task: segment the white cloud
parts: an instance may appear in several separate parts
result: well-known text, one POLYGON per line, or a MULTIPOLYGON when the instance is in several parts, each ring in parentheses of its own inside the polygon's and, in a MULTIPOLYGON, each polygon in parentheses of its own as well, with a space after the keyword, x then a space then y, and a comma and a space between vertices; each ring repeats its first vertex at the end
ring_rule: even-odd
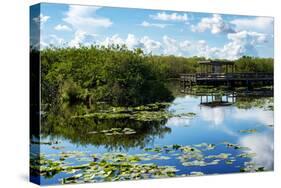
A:
POLYGON ((267 170, 272 170, 274 165, 274 146, 273 133, 272 131, 265 134, 259 134, 249 135, 241 138, 239 142, 243 146, 250 148, 252 152, 256 153, 256 156, 251 159, 251 162, 255 163, 258 167, 263 167, 267 170))
POLYGON ((33 18, 33 20, 40 28, 41 30, 43 26, 50 18, 50 16, 43 15, 42 13, 36 17, 33 18))
POLYGON ((175 39, 165 35, 162 39, 162 46, 163 52, 161 53, 168 55, 175 55, 182 56, 187 54, 192 48, 192 44, 189 40, 179 41, 175 39))
POLYGON ((69 24, 75 29, 78 31, 85 32, 89 34, 94 34, 96 33, 98 28, 107 28, 111 26, 112 24, 111 20, 107 18, 96 16, 96 12, 99 8, 100 7, 86 6, 72 5, 68 7, 70 8, 66 14, 66 17, 62 19, 69 24))
POLYGON ((150 15, 151 18, 156 20, 167 21, 179 21, 183 22, 188 21, 188 17, 186 13, 182 14, 174 13, 169 14, 165 12, 160 12, 155 15, 150 15))
POLYGON ((244 55, 246 55, 257 56, 258 54, 256 47, 257 45, 264 44, 268 42, 268 36, 265 34, 254 32, 241 31, 241 32, 234 33, 230 33, 226 36, 230 41, 229 43, 224 46, 221 52, 221 53, 225 55, 222 57, 225 57, 229 59, 236 59, 244 55))
POLYGON ((111 37, 107 37, 104 41, 100 42, 100 44, 106 46, 115 45, 119 44, 120 45, 126 45, 128 48, 129 49, 141 48, 145 53, 149 53, 153 51, 157 50, 161 48, 161 43, 157 41, 155 41, 146 36, 142 37, 143 38, 138 38, 134 35, 129 33, 126 39, 122 39, 119 35, 116 34, 111 37))
POLYGON ((269 17, 256 17, 254 18, 245 18, 237 19, 230 21, 230 23, 235 25, 238 30, 256 31, 263 32, 272 32, 273 30, 273 25, 274 21, 273 18, 269 17))
POLYGON ((53 34, 51 35, 50 36, 48 42, 48 43, 56 46, 60 46, 64 45, 65 41, 64 39, 57 36, 53 34))
POLYGON ((140 41, 141 41, 142 44, 143 42, 144 47, 144 51, 147 53, 154 52, 152 51, 159 50, 161 48, 162 44, 159 42, 151 39, 147 36, 143 36, 145 37, 142 37, 140 41))
POLYGON ((261 124, 266 125, 270 125, 274 124, 274 121, 273 112, 269 111, 265 111, 262 109, 249 110, 243 109, 238 109, 240 110, 236 110, 233 117, 236 119, 241 120, 255 119, 257 121, 261 124))
POLYGON ((202 106, 201 112, 202 118, 206 121, 208 121, 212 123, 208 125, 210 126, 215 127, 221 127, 222 123, 224 122, 225 114, 225 109, 221 107, 215 108, 211 108, 202 106))
POLYGON ((185 51, 190 50, 190 49, 192 45, 192 43, 190 41, 186 40, 182 42, 179 44, 179 45, 181 49, 185 51))
POLYGON ((181 43, 179 43, 174 39, 167 36, 162 37, 162 42, 154 40, 147 36, 146 36, 139 38, 132 34, 128 34, 127 38, 123 39, 117 34, 116 34, 111 37, 107 37, 104 41, 100 42, 100 44, 105 46, 109 46, 113 44, 125 45, 130 49, 141 48, 145 53, 149 53, 151 52, 156 54, 160 54, 163 53, 169 55, 176 54, 180 54, 180 49, 179 51, 180 46, 184 50, 185 50, 189 47, 190 43, 189 41, 185 41, 181 43))
POLYGON ((193 47, 193 54, 199 56, 203 56, 209 58, 219 58, 232 60, 237 59, 242 56, 244 55, 257 56, 258 54, 257 48, 255 48, 259 45, 262 45, 268 42, 268 35, 260 33, 254 32, 241 31, 241 32, 227 34, 227 39, 228 37, 229 42, 227 43, 222 47, 211 47, 205 40, 201 40, 194 42, 193 42, 191 46, 193 47))
POLYGON ((208 58, 220 58, 218 57, 220 53, 220 49, 215 47, 210 47, 206 41, 204 40, 200 40, 198 41, 193 42, 191 46, 193 47, 189 50, 191 50, 193 51, 193 55, 200 56, 208 58))
POLYGON ((82 31, 76 31, 74 35, 74 38, 70 41, 68 45, 72 47, 80 47, 78 46, 82 44, 82 45, 87 46, 92 45, 96 43, 95 40, 96 35, 92 34, 87 34, 86 32, 82 31))
POLYGON ((169 25, 167 24, 154 23, 150 23, 146 21, 143 21, 140 25, 144 27, 151 27, 164 28, 169 25))
POLYGON ((180 41, 165 35, 163 36, 161 41, 154 40, 147 36, 139 37, 129 33, 127 37, 123 38, 116 34, 110 37, 106 37, 103 41, 99 41, 95 40, 96 35, 90 34, 86 32, 82 31, 76 31, 73 39, 69 42, 69 46, 73 46, 77 47, 81 44, 87 46, 93 44, 97 44, 106 46, 110 46, 114 44, 125 45, 130 49, 140 48, 146 53, 160 54, 182 56, 202 56, 208 58, 217 58, 233 60, 238 58, 244 55, 250 55, 254 56, 258 55, 256 47, 257 46, 267 43, 268 39, 268 35, 260 33, 243 31, 235 33, 230 33, 227 35, 228 43, 221 47, 213 47, 208 44, 205 40, 194 41, 190 41, 186 40, 180 41))
POLYGON ((175 127, 182 127, 189 126, 191 121, 191 119, 190 118, 186 118, 172 117, 173 118, 169 118, 166 124, 166 126, 175 127))
POLYGON ((35 48, 39 49, 37 50, 41 50, 43 49, 51 46, 62 47, 66 45, 67 44, 65 40, 64 39, 57 36, 58 35, 50 34, 52 35, 43 36, 41 37, 40 42, 40 43, 35 44, 35 48))
POLYGON ((262 33, 252 32, 245 31, 241 31, 241 32, 234 33, 230 33, 227 35, 228 39, 229 39, 236 42, 243 43, 248 43, 252 45, 256 45, 260 43, 264 43, 267 42, 267 35, 262 33))
POLYGON ((128 34, 127 39, 125 41, 126 46, 130 49, 139 48, 143 47, 143 45, 141 45, 139 40, 132 34, 128 34))
POLYGON ((179 53, 179 49, 178 42, 174 39, 167 36, 163 36, 164 53, 165 54, 177 54, 179 53))
POLYGON ((53 28, 58 31, 71 31, 72 29, 66 25, 60 24, 57 25, 53 28))
POLYGON ((125 43, 125 42, 121 37, 120 38, 118 34, 116 34, 110 37, 106 37, 106 39, 104 41, 100 42, 99 43, 99 44, 107 47, 108 46, 115 45, 119 44, 117 45, 124 45, 125 43))
POLYGON ((232 26, 228 23, 224 21, 222 17, 218 14, 213 14, 213 16, 211 17, 202 18, 200 22, 196 25, 192 25, 191 30, 194 32, 204 32, 208 30, 213 34, 224 33, 229 33, 234 32, 234 30, 232 26))

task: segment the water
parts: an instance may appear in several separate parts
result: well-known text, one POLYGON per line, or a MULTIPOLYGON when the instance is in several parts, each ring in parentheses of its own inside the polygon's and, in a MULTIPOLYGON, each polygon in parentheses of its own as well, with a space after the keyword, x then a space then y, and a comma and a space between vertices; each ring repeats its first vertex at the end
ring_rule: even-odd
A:
MULTIPOLYGON (((86 153, 86 157, 96 153, 119 152, 130 154, 139 154, 144 153, 155 154, 155 152, 144 151, 144 148, 154 148, 158 146, 162 147, 173 144, 194 146, 196 144, 206 143, 216 145, 215 149, 203 150, 204 156, 215 155, 222 153, 230 153, 229 159, 221 159, 216 165, 196 166, 184 166, 178 158, 177 152, 171 154, 167 153, 161 153, 162 156, 168 156, 170 159, 160 160, 141 161, 140 163, 154 163, 161 166, 167 165, 171 166, 175 166, 177 170, 176 175, 190 174, 192 172, 201 172, 205 174, 218 174, 239 172, 245 166, 245 162, 253 162, 259 167, 264 167, 264 170, 273 170, 273 111, 260 106, 251 105, 246 108, 238 108, 236 104, 212 107, 200 105, 200 97, 189 95, 178 95, 174 100, 167 110, 174 114, 180 114, 190 112, 197 114, 193 117, 174 117, 170 118, 166 121, 156 124, 147 124, 139 125, 133 122, 110 123, 110 127, 114 127, 123 126, 132 128, 138 126, 137 134, 124 136, 103 136, 99 137, 95 134, 88 134, 86 133, 95 129, 89 125, 84 124, 86 130, 73 128, 68 130, 57 130, 54 128, 48 129, 43 136, 41 141, 47 142, 52 141, 58 141, 57 146, 64 146, 60 149, 54 149, 52 145, 41 144, 40 151, 54 160, 54 156, 49 154, 58 154, 64 151, 80 151, 86 153), (245 151, 232 148, 227 148, 224 142, 226 142, 249 148, 251 153, 255 153, 255 156, 250 158, 240 157, 236 157, 245 151), (225 164, 230 159, 236 160, 231 164, 225 164), (255 130, 255 132, 244 132, 240 130, 255 130)), ((61 179, 71 175, 64 172, 62 172, 50 177, 40 176, 41 184, 56 184, 60 183, 61 179)), ((255 103, 260 102, 266 106, 266 101, 272 98, 255 99, 255 103)), ((78 161, 74 159, 67 159, 74 165, 79 164, 83 164, 83 161, 78 161)))

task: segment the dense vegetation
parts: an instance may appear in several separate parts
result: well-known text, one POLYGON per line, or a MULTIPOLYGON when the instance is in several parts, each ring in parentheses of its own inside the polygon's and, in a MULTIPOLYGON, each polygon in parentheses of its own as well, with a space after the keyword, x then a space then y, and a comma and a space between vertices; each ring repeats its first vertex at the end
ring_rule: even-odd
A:
POLYGON ((87 47, 75 48, 47 49, 42 51, 41 56, 41 60, 43 100, 47 103, 54 102, 49 100, 57 99, 57 100, 71 103, 75 103, 83 101, 89 103, 104 101, 116 106, 121 105, 132 106, 163 101, 168 101, 173 98, 170 91, 164 85, 156 69, 152 68, 151 59, 140 50, 130 51, 123 47, 118 46, 109 48, 99 47, 85 48, 87 47))
POLYGON ((262 72, 273 73, 274 63, 272 58, 260 58, 254 57, 244 56, 235 61, 235 71, 238 72, 262 72))
MULTIPOLYGON (((81 103, 89 105, 98 102, 105 102, 114 106, 134 106, 158 102, 169 101, 173 99, 172 93, 167 88, 164 81, 171 78, 178 78, 180 73, 193 73, 199 70, 197 61, 206 59, 201 57, 192 57, 188 58, 171 56, 156 56, 149 54, 144 54, 141 49, 129 50, 124 46, 118 46, 104 47, 97 46, 74 48, 45 48, 41 53, 42 102, 45 104, 52 104, 64 102, 71 104, 81 103)), ((273 59, 267 58, 242 57, 235 62, 235 71, 240 72, 273 72, 273 59)))

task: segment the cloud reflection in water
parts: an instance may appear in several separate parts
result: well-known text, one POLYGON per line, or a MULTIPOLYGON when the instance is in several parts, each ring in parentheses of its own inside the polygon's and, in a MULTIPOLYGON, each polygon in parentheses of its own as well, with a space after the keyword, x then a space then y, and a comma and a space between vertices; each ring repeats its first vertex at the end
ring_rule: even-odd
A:
POLYGON ((267 170, 273 170, 274 162, 274 142, 273 131, 269 131, 269 132, 261 134, 260 133, 256 134, 252 134, 247 136, 242 137, 239 142, 241 145, 249 148, 253 151, 252 152, 256 153, 256 156, 252 158, 252 162, 256 163, 257 166, 261 166, 265 168, 267 170))

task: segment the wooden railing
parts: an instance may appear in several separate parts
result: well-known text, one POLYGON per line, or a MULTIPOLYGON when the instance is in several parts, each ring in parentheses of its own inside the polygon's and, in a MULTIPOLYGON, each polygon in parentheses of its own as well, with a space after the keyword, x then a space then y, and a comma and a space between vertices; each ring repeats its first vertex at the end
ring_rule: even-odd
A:
POLYGON ((241 79, 256 80, 264 80, 268 79, 269 80, 273 80, 273 73, 197 73, 193 74, 181 74, 180 77, 183 80, 195 81, 199 79, 199 80, 203 79, 207 79, 221 80, 219 79, 228 80, 237 80, 241 79))

